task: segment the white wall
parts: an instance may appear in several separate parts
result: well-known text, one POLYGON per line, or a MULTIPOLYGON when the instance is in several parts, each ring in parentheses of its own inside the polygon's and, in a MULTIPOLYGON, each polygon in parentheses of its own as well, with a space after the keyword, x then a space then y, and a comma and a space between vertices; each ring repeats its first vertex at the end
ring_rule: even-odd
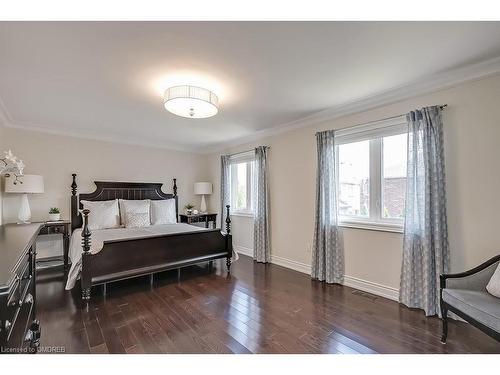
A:
MULTIPOLYGON (((474 266, 500 252, 500 238, 497 234, 500 208, 500 176, 498 165, 500 158, 500 126, 498 114, 498 106, 500 102, 500 76, 495 76, 467 83, 455 87, 383 107, 315 125, 293 130, 224 151, 228 153, 246 150, 257 145, 271 145, 269 156, 271 201, 272 255, 302 265, 304 270, 310 266, 314 211, 316 157, 315 132, 322 130, 341 128, 405 113, 413 109, 430 105, 449 104, 444 114, 446 171, 449 229, 449 238, 451 250, 451 270, 457 271, 474 266)), ((347 276, 388 287, 393 290, 398 289, 401 264, 402 234, 343 228, 347 276)), ((233 219, 234 244, 247 247, 252 225, 251 220, 233 219)), ((218 154, 211 155, 211 167, 212 179, 216 184, 211 200, 211 209, 219 210, 219 195, 220 163, 218 154)))
MULTIPOLYGON (((193 182, 207 180, 205 156, 197 154, 98 141, 8 128, 4 128, 2 134, 8 145, 27 165, 25 173, 44 175, 45 193, 30 196, 30 203, 33 221, 42 221, 47 219, 48 209, 52 206, 60 207, 63 218, 68 219, 70 215, 71 173, 78 173, 78 191, 88 193, 95 189, 94 180, 164 182, 163 191, 172 192, 172 178, 177 178, 180 210, 188 201, 199 205, 199 198, 193 195, 193 182)), ((3 212, 4 222, 16 222, 20 196, 3 193, 3 212)))

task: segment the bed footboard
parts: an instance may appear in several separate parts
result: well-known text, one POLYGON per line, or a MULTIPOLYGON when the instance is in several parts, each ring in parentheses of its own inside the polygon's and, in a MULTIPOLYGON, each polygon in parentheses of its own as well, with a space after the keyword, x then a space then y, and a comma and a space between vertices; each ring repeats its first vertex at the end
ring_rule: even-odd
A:
MULTIPOLYGON (((148 275, 171 269, 175 269, 194 264, 222 258, 226 258, 228 274, 230 270, 232 251, 232 237, 230 233, 230 218, 227 214, 225 234, 219 229, 182 233, 178 233, 152 237, 106 242, 102 250, 96 254, 90 254, 91 232, 88 227, 88 220, 89 210, 83 210, 83 219, 82 244, 83 248, 81 277, 82 301, 89 303, 92 286, 139 276, 148 275)), ((229 206, 226 206, 227 212, 229 212, 229 206)))

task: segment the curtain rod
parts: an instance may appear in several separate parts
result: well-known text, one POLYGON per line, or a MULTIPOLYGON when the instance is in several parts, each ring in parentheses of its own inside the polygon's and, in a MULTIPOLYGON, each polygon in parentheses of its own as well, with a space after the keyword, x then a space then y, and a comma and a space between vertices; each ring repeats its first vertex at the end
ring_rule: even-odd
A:
MULTIPOLYGON (((365 123, 354 125, 350 125, 342 128, 334 129, 336 131, 343 130, 359 126, 366 125, 372 123, 381 121, 385 121, 395 119, 400 117, 405 116, 405 114, 402 114, 398 115, 385 118, 367 122, 365 123)), ((444 110, 448 105, 449 104, 444 104, 437 106, 442 110, 444 110)), ((317 132, 316 134, 320 133, 321 132, 317 132)))
MULTIPOLYGON (((253 148, 251 149, 231 154, 226 155, 229 156, 230 156, 230 157, 246 153, 248 153, 255 150, 255 148, 253 148)), ((269 146, 263 146, 269 148, 271 147, 269 146)))

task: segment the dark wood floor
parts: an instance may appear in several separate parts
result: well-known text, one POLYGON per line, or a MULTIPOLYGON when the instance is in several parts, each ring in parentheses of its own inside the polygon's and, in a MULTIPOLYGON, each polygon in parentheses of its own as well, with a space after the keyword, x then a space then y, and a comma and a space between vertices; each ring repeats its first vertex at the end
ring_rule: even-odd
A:
POLYGON ((231 276, 227 277, 222 262, 210 273, 206 267, 192 267, 184 269, 178 281, 176 271, 164 273, 156 277, 155 286, 150 290, 148 278, 139 278, 109 285, 107 298, 103 298, 99 288, 93 290, 93 300, 88 311, 82 308, 77 293, 65 291, 61 274, 56 272, 40 274, 37 289, 39 305, 39 315, 42 325, 42 346, 64 346, 66 353, 500 353, 500 344, 464 322, 450 322, 448 345, 440 344, 440 321, 436 318, 426 318, 421 311, 410 310, 392 301, 345 287, 314 282, 306 275, 274 265, 256 264, 249 257, 242 256, 233 266, 231 276))

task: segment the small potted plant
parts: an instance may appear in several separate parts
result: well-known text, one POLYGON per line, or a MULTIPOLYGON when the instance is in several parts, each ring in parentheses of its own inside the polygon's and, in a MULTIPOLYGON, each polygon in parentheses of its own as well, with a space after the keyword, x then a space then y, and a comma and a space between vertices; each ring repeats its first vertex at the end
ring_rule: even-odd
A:
POLYGON ((193 205, 190 203, 189 203, 185 205, 185 209, 186 215, 191 215, 193 211, 194 205, 193 205))
POLYGON ((60 210, 56 207, 51 207, 49 211, 49 221, 60 221, 60 210))

